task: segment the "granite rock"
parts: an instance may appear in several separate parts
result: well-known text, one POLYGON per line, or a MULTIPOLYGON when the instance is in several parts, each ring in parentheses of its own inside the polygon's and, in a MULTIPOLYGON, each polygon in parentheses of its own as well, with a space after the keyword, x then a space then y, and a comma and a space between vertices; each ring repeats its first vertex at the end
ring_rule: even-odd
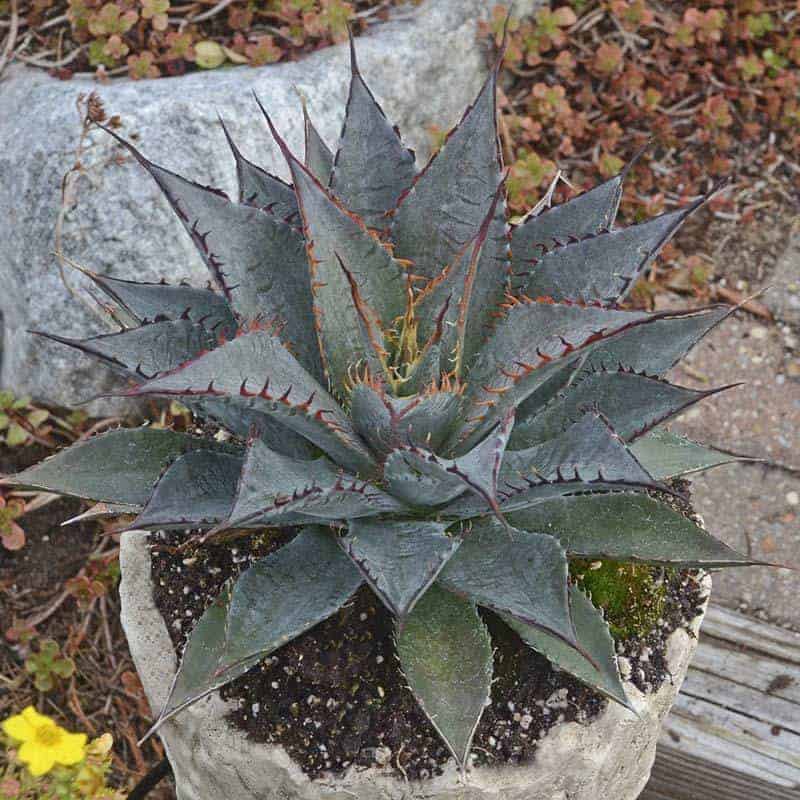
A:
MULTIPOLYGON (((28 329, 42 329, 72 338, 107 330, 89 302, 79 302, 70 292, 82 297, 89 281, 71 269, 63 279, 54 254, 63 176, 74 164, 81 123, 75 107, 80 95, 97 89, 108 113, 121 116, 123 136, 134 139, 149 158, 190 178, 233 192, 235 184, 234 165, 216 115, 221 114, 246 157, 286 178, 286 166, 268 134, 251 93, 256 92, 293 149, 301 153, 302 121, 297 91, 306 96, 313 119, 323 137, 332 144, 338 139, 349 80, 349 62, 346 44, 316 52, 300 61, 257 68, 230 68, 153 81, 118 80, 103 86, 88 80, 58 81, 39 71, 15 67, 0 88, 0 256, 0 312, 3 324, 1 385, 50 403, 67 405, 102 394, 115 384, 112 374, 93 360, 30 334, 28 329)), ((489 16, 493 4, 484 0, 428 0, 420 6, 401 8, 397 19, 375 27, 357 43, 361 69, 391 119, 396 122, 422 162, 428 154, 428 126, 451 127, 476 94, 486 73, 487 56, 476 34, 476 19, 489 16)), ((73 202, 67 203, 61 222, 61 252, 80 264, 99 273, 136 280, 184 279, 202 287, 209 277, 191 243, 150 178, 127 157, 120 164, 119 151, 104 132, 94 129, 87 138, 73 202)), ((97 413, 119 408, 119 401, 95 401, 89 410, 97 413)), ((516 14, 530 12, 538 0, 525 0, 516 4, 516 14)))
POLYGON ((767 282, 769 289, 763 296, 763 302, 772 312, 775 318, 791 326, 796 332, 800 332, 800 229, 793 232, 782 256, 778 259, 774 269, 767 282))

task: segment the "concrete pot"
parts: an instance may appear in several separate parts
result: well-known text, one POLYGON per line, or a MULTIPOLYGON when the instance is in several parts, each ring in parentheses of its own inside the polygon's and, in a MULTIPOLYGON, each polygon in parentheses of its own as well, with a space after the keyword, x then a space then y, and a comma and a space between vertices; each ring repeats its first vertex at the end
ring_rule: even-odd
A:
MULTIPOLYGON (((162 727, 160 734, 176 778, 178 800, 397 800, 636 800, 649 778, 661 724, 679 690, 696 646, 697 638, 680 629, 671 634, 667 647, 667 667, 673 678, 654 693, 646 696, 630 683, 625 686, 640 718, 611 702, 601 714, 587 723, 565 723, 551 730, 539 744, 533 762, 522 766, 472 768, 464 782, 451 760, 443 775, 426 781, 405 782, 395 777, 390 768, 351 768, 345 775, 311 781, 280 746, 256 744, 224 719, 232 707, 216 693, 200 701, 162 727)), ((162 707, 178 664, 165 622, 153 602, 150 553, 146 532, 133 531, 123 534, 121 545, 121 580, 122 622, 134 661, 153 710, 162 707)), ((692 622, 692 634, 697 634, 703 615, 692 622)), ((710 592, 710 578, 704 578, 705 588, 710 592)))

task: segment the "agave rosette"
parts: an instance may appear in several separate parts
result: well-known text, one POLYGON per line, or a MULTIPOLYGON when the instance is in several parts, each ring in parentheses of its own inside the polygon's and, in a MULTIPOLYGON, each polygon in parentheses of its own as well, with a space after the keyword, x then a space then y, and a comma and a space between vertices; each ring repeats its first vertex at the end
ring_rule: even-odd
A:
POLYGON ((224 530, 291 526, 296 536, 227 585, 192 631, 159 724, 337 611, 365 582, 396 618, 398 655, 410 688, 459 763, 464 766, 492 682, 492 646, 478 608, 494 611, 531 647, 613 700, 628 705, 604 616, 567 578, 571 556, 715 568, 750 562, 657 498, 669 479, 731 460, 731 456, 656 428, 708 394, 671 384, 662 376, 730 311, 721 306, 686 312, 648 313, 620 308, 626 293, 696 204, 620 230, 613 227, 624 173, 559 206, 534 212, 517 225, 509 226, 496 121, 496 68, 437 154, 421 171, 362 79, 353 52, 351 85, 340 142, 332 155, 306 116, 306 158, 297 159, 266 119, 289 164, 291 186, 245 159, 227 134, 237 165, 239 196, 236 200, 156 166, 123 141, 159 185, 210 269, 215 289, 130 282, 90 273, 121 331, 67 343, 97 357, 132 380, 131 397, 174 397, 235 435, 227 442, 147 427, 111 431, 77 444, 15 477, 15 483, 100 501, 106 510, 136 512, 135 528, 200 530, 206 538, 224 530))

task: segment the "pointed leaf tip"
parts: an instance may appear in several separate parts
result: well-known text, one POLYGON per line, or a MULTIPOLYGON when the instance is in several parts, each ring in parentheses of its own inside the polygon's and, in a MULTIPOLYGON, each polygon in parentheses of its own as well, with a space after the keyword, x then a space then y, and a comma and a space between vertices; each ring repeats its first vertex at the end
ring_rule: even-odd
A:
POLYGON ((546 657, 554 666, 567 672, 626 708, 636 713, 625 691, 618 669, 614 642, 601 612, 595 609, 588 597, 575 586, 570 586, 569 593, 571 610, 578 639, 593 659, 587 659, 578 651, 540 629, 507 615, 500 615, 504 622, 515 631, 526 644, 546 657))
MULTIPOLYGON (((444 144, 416 177, 408 190, 402 194, 393 213, 393 235, 398 256, 411 260, 416 274, 429 279, 435 278, 444 265, 450 263, 479 227, 501 180, 501 154, 497 132, 496 99, 496 73, 494 69, 487 78, 474 103, 468 107, 461 120, 449 133, 444 144)), ((486 262, 487 278, 499 277, 494 273, 501 272, 504 280, 506 270, 498 270, 499 252, 493 252, 486 262)), ((505 231, 505 218, 497 224, 505 231)))
POLYGON ((467 391, 467 400, 470 404, 459 450, 470 448, 512 406, 518 406, 554 375, 582 356, 578 351, 594 346, 605 338, 650 319, 645 312, 623 311, 592 305, 584 306, 570 302, 537 301, 525 298, 511 301, 505 315, 496 326, 473 366, 467 391))
POLYGON ((412 183, 415 172, 414 154, 403 146, 396 128, 391 123, 359 71, 353 40, 351 35, 351 78, 339 145, 334 160, 329 186, 347 209, 361 217, 367 226, 374 229, 387 228, 387 213, 395 207, 400 196, 412 183))
POLYGON ((305 98, 301 94, 301 99, 304 121, 304 163, 309 170, 319 181, 323 186, 329 187, 334 157, 330 149, 323 140, 310 118, 305 98))
POLYGON ((319 526, 307 526, 287 545, 258 561, 241 575, 235 585, 227 584, 221 596, 206 610, 191 634, 168 698, 151 733, 168 719, 217 688, 238 677, 276 649, 333 614, 349 599, 362 583, 360 574, 338 547, 330 530, 319 526))
POLYGON ((558 540, 550 535, 505 527, 495 519, 486 517, 464 526, 463 543, 441 572, 438 582, 445 588, 496 612, 509 614, 527 623, 541 628, 572 647, 578 647, 569 607, 566 552, 558 540))
POLYGON ((660 251, 683 223, 705 200, 701 199, 688 206, 621 229, 592 231, 582 238, 573 231, 569 232, 570 239, 558 240, 548 222, 557 221, 557 208, 569 210, 569 203, 557 207, 515 230, 528 234, 536 230, 538 220, 543 233, 547 228, 555 246, 539 240, 532 249, 524 247, 522 234, 514 237, 514 260, 515 290, 532 297, 549 296, 556 300, 580 298, 600 301, 605 304, 616 303, 625 297, 637 280, 648 268, 660 251))
POLYGON ((235 160, 239 190, 239 202, 257 206, 274 214, 282 220, 289 221, 297 214, 296 198, 292 187, 285 182, 245 158, 236 144, 219 112, 218 119, 235 160))
POLYGON ((149 170, 151 163, 139 150, 109 127, 99 122, 93 123, 114 139, 122 146, 130 152, 139 163, 149 170))
POLYGON ((426 521, 388 521, 352 520, 349 525, 348 533, 339 541, 345 551, 392 614, 401 620, 407 617, 460 545, 460 539, 445 535, 446 524, 426 521))
POLYGON ((655 479, 663 480, 706 470, 714 467, 737 462, 754 463, 761 459, 745 455, 723 450, 693 441, 666 430, 657 429, 635 441, 631 450, 655 479))
POLYGON ((588 407, 595 407, 601 411, 616 432, 629 444, 659 425, 695 404, 730 387, 721 387, 706 391, 695 390, 672 384, 663 379, 624 369, 604 370, 577 375, 567 388, 556 394, 545 406, 537 408, 532 414, 521 414, 512 436, 512 447, 519 449, 541 443, 560 434, 588 407))
POLYGON ((226 140, 231 150, 235 155, 239 155, 240 152, 226 125, 221 113, 217 109, 217 118, 220 125, 226 138, 226 140))
POLYGON ((272 136, 288 163, 296 162, 300 163, 292 153, 285 140, 278 131, 272 120, 255 91, 253 91, 253 96, 264 117, 272 136))
POLYGON ((217 343, 216 333, 200 324, 192 322, 187 318, 149 323, 115 333, 103 334, 83 340, 73 340, 53 334, 39 333, 44 337, 71 347, 101 360, 123 374, 138 381, 175 368, 201 353, 214 348, 217 343))
POLYGON ((424 712, 451 752, 462 770, 466 767, 474 734, 490 696, 493 667, 492 647, 488 632, 473 604, 453 595, 434 584, 423 596, 397 632, 397 652, 410 688, 424 712))
POLYGON ((558 242, 566 242, 571 237, 582 238, 612 228, 622 194, 622 184, 626 174, 624 169, 620 174, 565 202, 553 207, 542 208, 538 206, 525 217, 522 222, 512 227, 511 241, 512 245, 512 261, 515 272, 528 269, 532 258, 540 256, 558 242))
POLYGON ((17 475, 6 477, 5 482, 12 485, 27 486, 51 492, 115 504, 142 506, 147 500, 156 481, 170 461, 187 452, 198 449, 237 453, 238 447, 173 431, 142 427, 128 429, 120 428, 96 435, 67 447, 17 475), (109 464, 115 465, 115 469, 108 469, 109 464))
POLYGON ((360 73, 358 65, 355 43, 355 39, 353 33, 352 28, 348 23, 347 29, 349 45, 350 65, 352 74, 356 75, 360 73))
MULTIPOLYGON (((311 305, 311 290, 302 235, 297 229, 274 214, 252 206, 231 202, 224 193, 191 181, 148 161, 139 155, 140 160, 162 190, 232 308, 244 322, 275 317, 285 321, 289 340, 296 348, 301 361, 313 374, 321 377, 320 357, 314 332, 311 305)), ((136 148, 112 134, 134 153, 136 148)))
POLYGON ((137 282, 99 274, 80 268, 83 273, 112 301, 132 317, 124 327, 135 327, 137 323, 153 322, 159 319, 175 321, 182 318, 202 324, 209 330, 213 330, 229 338, 233 336, 237 325, 233 312, 224 297, 208 289, 197 289, 185 284, 171 285, 164 282, 137 282))
POLYGON ((600 494, 554 498, 522 511, 509 514, 510 523, 526 529, 544 531, 556 537, 571 557, 597 558, 702 568, 744 566, 755 562, 751 559, 738 553, 709 534, 693 521, 664 503, 647 495, 620 492, 600 494))

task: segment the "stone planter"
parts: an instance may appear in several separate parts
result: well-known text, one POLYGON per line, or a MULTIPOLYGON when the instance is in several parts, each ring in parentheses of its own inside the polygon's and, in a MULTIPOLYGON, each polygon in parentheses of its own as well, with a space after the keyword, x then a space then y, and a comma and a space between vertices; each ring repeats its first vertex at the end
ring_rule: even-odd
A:
MULTIPOLYGON (((343 776, 311 781, 280 747, 253 743, 224 719, 231 708, 216 693, 193 705, 159 731, 175 774, 179 800, 420 800, 634 800, 647 782, 662 721, 681 686, 698 640, 680 628, 671 635, 667 644, 667 667, 674 679, 647 696, 630 684, 625 685, 639 718, 613 703, 587 724, 569 723, 554 727, 540 743, 534 760, 528 765, 472 769, 464 782, 451 761, 443 775, 426 781, 407 783, 396 778, 389 768, 351 769, 343 776)), ((150 575, 150 556, 146 533, 135 531, 123 534, 121 545, 121 580, 122 620, 134 661, 153 710, 164 703, 176 668, 176 659, 167 628, 154 603, 150 575)), ((694 619, 692 629, 696 635, 703 616, 694 619)), ((710 579, 705 577, 705 586, 710 591, 710 579)))

